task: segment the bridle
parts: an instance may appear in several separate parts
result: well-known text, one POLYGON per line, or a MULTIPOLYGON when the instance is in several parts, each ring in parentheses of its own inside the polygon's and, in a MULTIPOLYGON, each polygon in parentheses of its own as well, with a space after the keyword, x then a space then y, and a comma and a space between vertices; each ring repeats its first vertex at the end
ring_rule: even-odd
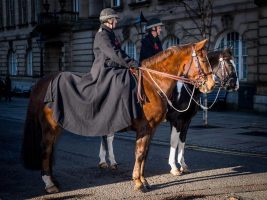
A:
MULTIPOLYGON (((194 48, 195 47, 192 47, 192 51, 191 58, 190 62, 185 66, 187 72, 182 76, 178 76, 155 70, 144 67, 139 67, 140 70, 145 71, 148 73, 152 80, 154 80, 151 75, 150 73, 155 74, 168 78, 186 83, 192 84, 193 85, 197 88, 204 85, 207 81, 207 76, 212 74, 212 73, 211 69, 206 75, 203 71, 200 66, 199 58, 198 57, 194 48), (198 72, 198 77, 194 80, 192 80, 188 78, 187 77, 193 62, 194 62, 198 72)), ((211 68, 210 64, 209 62, 210 70, 211 68)), ((208 59, 207 60, 208 62, 208 59)))
POLYGON ((218 64, 216 72, 214 72, 215 80, 216 80, 216 84, 221 88, 228 88, 226 87, 230 86, 230 81, 235 78, 234 77, 229 75, 233 74, 229 71, 229 67, 230 69, 228 62, 225 60, 229 60, 226 58, 222 56, 224 55, 220 55, 218 64), (218 73, 221 68, 221 78, 218 73))
MULTIPOLYGON (((204 86, 207 81, 207 76, 212 74, 213 72, 210 70, 209 71, 206 75, 202 69, 201 70, 199 59, 193 46, 192 48, 192 55, 190 63, 189 63, 185 66, 187 69, 187 73, 186 71, 185 77, 187 77, 190 69, 192 65, 192 62, 194 62, 196 67, 197 67, 198 73, 198 77, 196 79, 196 83, 198 83, 194 86, 197 87, 204 86)), ((210 68, 211 70, 211 66, 208 60, 207 55, 206 58, 209 65, 209 70, 210 68)))

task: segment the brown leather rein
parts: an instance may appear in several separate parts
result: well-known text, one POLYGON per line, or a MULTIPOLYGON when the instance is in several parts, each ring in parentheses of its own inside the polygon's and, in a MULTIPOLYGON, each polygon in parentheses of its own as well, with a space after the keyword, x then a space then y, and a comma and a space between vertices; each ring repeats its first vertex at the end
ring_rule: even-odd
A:
MULTIPOLYGON (((138 74, 132 70, 132 73, 137 77, 138 81, 138 90, 137 94, 138 100, 139 102, 143 102, 144 100, 143 96, 142 98, 141 85, 141 80, 143 76, 141 70, 144 71, 148 72, 149 75, 152 80, 150 73, 156 74, 161 76, 186 83, 191 84, 195 86, 195 88, 197 88, 201 85, 204 85, 206 82, 206 76, 212 74, 212 71, 205 75, 200 67, 200 65, 198 57, 196 54, 194 49, 192 48, 193 51, 192 56, 190 62, 186 66, 188 69, 187 73, 189 71, 193 61, 194 63, 195 61, 196 66, 198 69, 198 74, 199 76, 197 80, 191 80, 187 78, 170 74, 151 69, 144 67, 139 67, 138 74)), ((145 79, 149 82, 151 82, 147 80, 148 79, 145 79)), ((157 87, 156 90, 158 90, 157 87)))

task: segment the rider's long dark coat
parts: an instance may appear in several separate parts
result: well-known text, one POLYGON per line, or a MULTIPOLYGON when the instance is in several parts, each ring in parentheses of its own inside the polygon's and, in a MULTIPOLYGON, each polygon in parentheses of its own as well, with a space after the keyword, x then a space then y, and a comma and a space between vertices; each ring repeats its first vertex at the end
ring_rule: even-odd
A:
POLYGON ((113 31, 106 26, 102 25, 95 37, 93 50, 95 58, 91 71, 85 75, 81 76, 68 72, 61 72, 50 84, 46 94, 45 101, 46 105, 50 107, 54 112, 53 118, 65 129, 77 134, 88 136, 99 136, 113 133, 130 126, 132 119, 140 117, 141 112, 141 108, 137 101, 135 93, 136 89, 136 82, 129 69, 132 65, 138 67, 138 63, 127 56, 121 49, 119 44, 116 39, 113 31))
POLYGON ((159 38, 160 37, 153 37, 151 33, 149 33, 142 39, 141 44, 141 46, 139 62, 141 63, 144 59, 149 58, 154 55, 162 51, 163 51, 161 42, 159 38))

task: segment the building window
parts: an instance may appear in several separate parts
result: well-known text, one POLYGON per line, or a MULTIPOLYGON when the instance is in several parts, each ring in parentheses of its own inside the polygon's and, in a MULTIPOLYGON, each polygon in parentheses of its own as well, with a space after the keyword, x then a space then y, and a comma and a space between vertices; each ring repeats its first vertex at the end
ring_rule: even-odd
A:
POLYGON ((17 75, 17 65, 15 53, 12 51, 10 51, 8 55, 8 66, 9 74, 12 75, 17 75))
POLYGON ((23 25, 28 23, 28 13, 27 0, 20 0, 18 1, 19 11, 19 24, 23 24, 23 25))
POLYGON ((244 41, 238 32, 230 32, 223 34, 217 41, 215 47, 215 49, 221 49, 221 50, 227 47, 228 47, 232 48, 232 52, 234 57, 238 75, 238 78, 241 80, 246 80, 247 76, 247 49, 245 41, 244 41))
POLYGON ((26 72, 28 76, 32 76, 33 75, 33 71, 32 60, 33 60, 32 55, 32 51, 30 48, 27 52, 26 61, 26 72))
POLYGON ((121 5, 121 1, 119 0, 111 0, 111 3, 112 7, 120 7, 121 5))
POLYGON ((166 49, 172 46, 174 46, 178 44, 179 44, 179 40, 176 36, 170 35, 172 36, 169 36, 164 40, 163 45, 163 49, 166 49))
POLYGON ((78 13, 79 13, 79 0, 72 0, 72 11, 78 13))
POLYGON ((0 30, 3 29, 4 23, 3 25, 4 21, 3 23, 4 16, 3 11, 3 2, 4 1, 0 0, 0 30))
POLYGON ((125 51, 127 55, 134 59, 137 59, 136 50, 136 46, 132 41, 129 41, 125 42, 122 46, 123 50, 125 51))
POLYGON ((42 9, 41 7, 42 5, 41 6, 41 1, 39 0, 31 0, 31 24, 35 25, 37 22, 37 18, 39 14, 40 14, 42 9))
POLYGON ((6 26, 9 27, 15 26, 15 9, 14 0, 6 0, 6 26))

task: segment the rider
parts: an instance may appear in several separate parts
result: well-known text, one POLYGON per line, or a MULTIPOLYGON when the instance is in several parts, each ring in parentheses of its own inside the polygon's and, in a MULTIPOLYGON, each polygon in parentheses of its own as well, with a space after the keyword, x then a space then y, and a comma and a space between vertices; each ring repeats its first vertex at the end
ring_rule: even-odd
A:
POLYGON ((141 118, 142 112, 141 107, 137 100, 136 91, 136 82, 134 77, 131 72, 130 67, 139 68, 138 62, 129 57, 121 48, 119 43, 113 31, 116 26, 118 17, 117 13, 112 8, 106 8, 100 12, 100 20, 101 24, 99 29, 95 36, 93 50, 95 59, 90 72, 82 76, 78 74, 67 72, 58 73, 48 87, 44 101, 48 107, 53 110, 53 117, 58 124, 63 128, 71 132, 86 136, 101 136, 111 134, 131 126, 133 119, 141 118))
MULTIPOLYGON (((142 45, 140 55, 140 62, 144 59, 148 58, 152 56, 161 51, 162 51, 162 46, 158 36, 161 34, 161 26, 164 24, 158 19, 154 18, 154 19, 149 20, 146 27, 147 32, 148 32, 146 36, 142 41, 142 45)), ((110 165, 111 169, 117 169, 117 163, 116 163, 114 154, 113 149, 113 145, 112 145, 114 137, 114 134, 110 134, 112 135, 102 137, 100 148, 99 156, 100 158, 99 167, 102 168, 106 168, 109 166, 106 162, 106 154, 107 154, 110 161, 110 165)))
MULTIPOLYGON (((110 96, 114 96, 113 99, 121 99, 120 101, 115 103, 120 107, 114 108, 110 107, 109 110, 119 109, 118 110, 115 116, 120 115, 117 119, 113 125, 124 128, 128 125, 130 125, 132 119, 137 117, 141 114, 140 105, 137 103, 136 96, 133 91, 135 90, 135 82, 134 78, 131 74, 129 69, 132 67, 139 67, 139 64, 128 56, 126 54, 121 48, 120 44, 117 39, 113 31, 117 24, 117 21, 119 18, 117 14, 112 8, 106 8, 101 11, 100 15, 100 19, 101 25, 95 37, 94 48, 95 60, 91 71, 94 72, 96 69, 98 72, 100 67, 101 69, 100 73, 104 73, 108 74, 104 77, 111 80, 102 80, 109 84, 110 81, 114 82, 114 85, 119 82, 121 85, 117 87, 111 87, 111 91, 106 91, 110 96), (120 97, 118 96, 119 92, 115 92, 119 89, 122 90, 120 97)), ((102 139, 99 156, 100 156, 100 160, 99 167, 106 167, 105 156, 106 152, 111 150, 114 134, 111 134, 107 136, 108 145, 102 139)), ((117 169, 117 164, 114 157, 111 159, 109 154, 110 163, 112 168, 117 169)), ((116 127, 115 131, 120 131, 116 127)))
POLYGON ((141 42, 142 44, 140 53, 140 57, 139 61, 140 63, 145 59, 150 57, 162 51, 162 45, 160 40, 159 37, 162 31, 161 26, 163 26, 163 24, 160 19, 156 18, 152 18, 147 22, 146 27, 147 34, 146 35, 142 40, 141 42))

